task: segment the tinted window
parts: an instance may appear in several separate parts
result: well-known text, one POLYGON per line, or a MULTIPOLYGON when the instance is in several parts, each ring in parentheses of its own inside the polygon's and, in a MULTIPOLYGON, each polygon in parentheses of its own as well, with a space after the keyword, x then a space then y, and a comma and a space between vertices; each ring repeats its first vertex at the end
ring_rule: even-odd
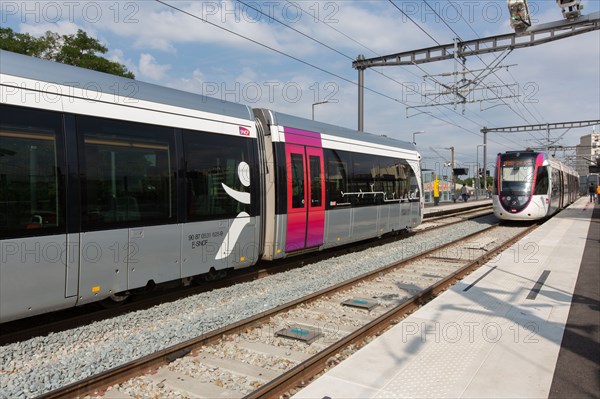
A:
POLYGON ((417 177, 412 167, 404 160, 380 157, 381 166, 380 170, 381 172, 380 183, 385 196, 385 201, 402 200, 406 201, 411 200, 415 200, 420 198, 420 192, 417 177))
POLYGON ((387 157, 353 153, 331 150, 324 150, 327 172, 327 181, 326 192, 328 209, 345 205, 361 206, 403 201, 415 201, 419 199, 421 194, 417 177, 413 168, 404 160, 387 157), (352 174, 348 170, 348 165, 352 165, 352 174))
POLYGON ((257 200, 252 197, 252 184, 258 180, 252 160, 253 148, 253 140, 237 137, 191 131, 183 131, 183 137, 186 166, 188 221, 195 221, 225 218, 233 218, 243 211, 253 216, 257 200), (228 194, 224 186, 232 190, 228 194))
POLYGON ((375 187, 379 174, 378 158, 364 154, 352 154, 353 166, 353 173, 351 179, 351 187, 354 195, 352 195, 353 203, 360 206, 365 205, 371 205, 376 204, 381 195, 376 195, 375 187))
POLYGON ((56 234, 66 232, 63 196, 63 166, 61 139, 61 116, 54 113, 7 106, 2 105, 0 112, 0 237, 30 236, 40 234, 56 234))
POLYGON ((292 208, 304 208, 304 173, 303 156, 300 154, 291 154, 291 170, 292 208))
POLYGON ((416 200, 420 199, 421 193, 419 187, 418 180, 415 172, 411 166, 405 161, 401 161, 401 167, 403 171, 407 178, 408 184, 408 198, 411 200, 416 200))
POLYGON ((556 169, 551 169, 552 177, 552 181, 551 197, 554 198, 559 196, 560 194, 560 186, 559 188, 560 182, 560 178, 559 171, 556 169))
POLYGON ((325 164, 327 169, 326 186, 327 203, 329 207, 337 207, 350 205, 350 197, 343 194, 348 192, 348 176, 349 154, 341 151, 331 150, 325 150, 325 164))
POLYGON ((549 182, 548 169, 545 165, 538 168, 536 178, 536 185, 534 191, 534 195, 548 195, 549 182))
POLYGON ((155 126, 85 117, 77 117, 77 127, 82 141, 83 149, 80 153, 80 166, 85 177, 82 190, 82 221, 84 229, 101 229, 132 225, 158 224, 175 222, 175 184, 173 130, 155 126))
POLYGON ((322 204, 322 192, 321 169, 321 163, 320 157, 316 156, 309 156, 310 161, 311 191, 311 207, 320 207, 322 204))

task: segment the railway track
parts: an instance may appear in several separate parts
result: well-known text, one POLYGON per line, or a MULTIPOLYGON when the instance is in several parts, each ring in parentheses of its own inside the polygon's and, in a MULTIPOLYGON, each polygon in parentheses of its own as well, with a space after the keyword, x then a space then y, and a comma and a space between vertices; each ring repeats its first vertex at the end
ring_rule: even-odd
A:
POLYGON ((492 213, 491 205, 475 205, 469 210, 461 210, 426 218, 421 226, 416 229, 411 233, 403 233, 346 245, 341 247, 275 262, 262 262, 257 266, 231 272, 227 278, 218 281, 204 282, 185 287, 178 286, 174 288, 159 287, 159 291, 151 292, 146 295, 136 295, 135 300, 122 304, 118 307, 104 308, 94 304, 30 318, 0 325, 0 346, 87 325, 94 322, 145 309, 164 303, 172 302, 183 298, 270 275, 287 271, 299 267, 352 252, 356 252, 379 245, 383 245, 400 240, 412 234, 421 234, 425 232, 466 221, 492 213))
POLYGON ((250 398, 288 396, 320 372, 338 363, 340 359, 372 337, 378 334, 473 270, 537 226, 515 227, 494 225, 482 231, 375 270, 220 329, 201 334, 196 338, 42 396, 46 398, 72 397, 87 395, 105 395, 109 397, 169 397, 173 395, 184 397, 246 397, 250 398))

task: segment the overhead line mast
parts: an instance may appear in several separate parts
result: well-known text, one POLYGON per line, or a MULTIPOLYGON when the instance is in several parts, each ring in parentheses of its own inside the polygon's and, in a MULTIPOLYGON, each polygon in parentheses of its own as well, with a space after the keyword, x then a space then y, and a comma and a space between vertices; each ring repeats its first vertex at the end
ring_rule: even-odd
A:
MULTIPOLYGON (((487 143, 487 133, 493 132, 500 133, 515 133, 520 132, 543 131, 547 131, 547 145, 543 148, 547 151, 553 148, 567 148, 562 146, 552 146, 550 140, 550 130, 579 128, 583 127, 599 125, 600 124, 600 120, 586 120, 584 121, 562 122, 540 124, 515 126, 491 128, 485 127, 481 129, 481 133, 483 133, 483 145, 485 150, 487 143)), ((485 162, 485 151, 484 153, 484 164, 485 162)), ((484 165, 484 174, 485 172, 485 163, 484 165)))
MULTIPOLYGON (((531 27, 519 34, 515 33, 505 34, 464 41, 459 41, 459 56, 464 57, 534 46, 593 31, 600 29, 600 11, 596 13, 570 20, 553 22, 531 27)), ((455 42, 411 51, 370 58, 358 58, 352 63, 352 67, 357 70, 382 66, 411 65, 446 60, 455 58, 455 42)))
MULTIPOLYGON (((471 56, 501 51, 511 51, 515 49, 534 46, 582 34, 600 29, 600 11, 586 16, 579 16, 581 8, 578 1, 556 0, 563 11, 563 16, 570 19, 552 22, 536 26, 530 26, 523 30, 517 29, 517 33, 505 34, 465 41, 456 40, 451 43, 405 52, 365 59, 364 55, 358 55, 357 59, 352 63, 352 67, 358 71, 358 131, 364 131, 364 71, 369 68, 386 66, 413 65, 451 59, 459 59, 471 56), (575 13, 569 11, 570 3, 576 3, 577 8, 575 13)), ((486 137, 484 133, 484 141, 483 172, 485 173, 487 158, 486 137)))

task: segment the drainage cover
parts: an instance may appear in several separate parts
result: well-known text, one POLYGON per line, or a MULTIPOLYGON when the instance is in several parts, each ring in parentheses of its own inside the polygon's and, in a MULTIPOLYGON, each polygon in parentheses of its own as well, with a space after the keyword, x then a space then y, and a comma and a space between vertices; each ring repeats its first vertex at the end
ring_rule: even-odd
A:
POLYGON ((281 336, 287 338, 299 340, 305 342, 309 344, 321 336, 323 334, 318 330, 310 327, 300 326, 295 325, 285 329, 280 330, 275 333, 276 336, 281 336))
POLYGON ((379 305, 379 303, 373 300, 361 298, 352 298, 342 302, 342 305, 347 306, 359 308, 368 310, 369 311, 373 309, 375 307, 379 305))

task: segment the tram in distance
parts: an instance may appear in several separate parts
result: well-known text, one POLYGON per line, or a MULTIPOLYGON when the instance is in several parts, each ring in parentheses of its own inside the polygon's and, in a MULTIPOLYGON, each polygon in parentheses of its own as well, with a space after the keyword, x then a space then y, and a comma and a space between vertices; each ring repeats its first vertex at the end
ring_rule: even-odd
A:
POLYGON ((540 219, 551 216, 561 209, 574 202, 578 197, 579 178, 576 171, 545 153, 528 150, 522 151, 510 151, 498 154, 497 159, 492 199, 495 216, 503 220, 519 221, 540 219))
POLYGON ((423 221, 423 207, 420 159, 414 144, 238 104, 3 51, 0 55, 0 258, 0 323, 98 301, 122 301, 133 292, 171 281, 189 284, 194 277, 215 278, 230 270, 254 265, 259 259, 272 260, 349 243, 415 227, 423 221))

